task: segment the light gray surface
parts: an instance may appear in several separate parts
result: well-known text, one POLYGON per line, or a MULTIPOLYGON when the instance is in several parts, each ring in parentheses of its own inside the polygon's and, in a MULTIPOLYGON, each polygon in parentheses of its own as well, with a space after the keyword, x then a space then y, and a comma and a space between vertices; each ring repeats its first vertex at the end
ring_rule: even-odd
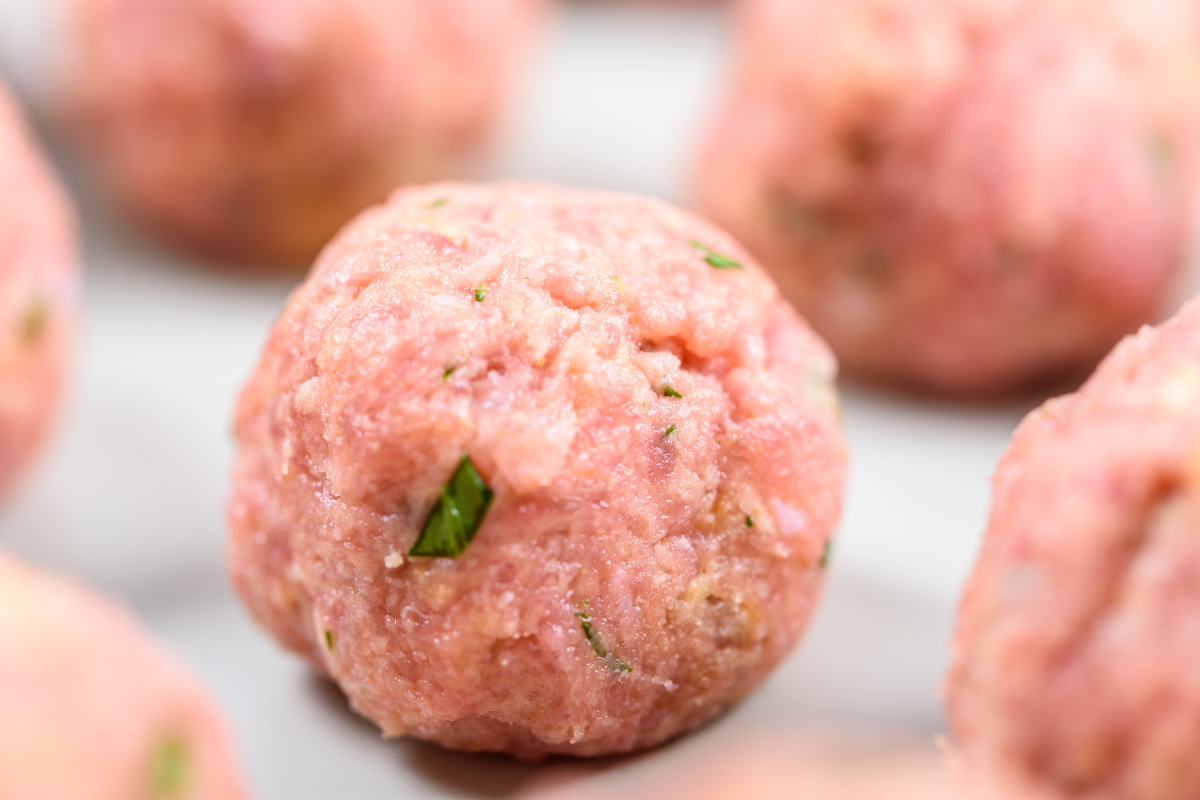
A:
MULTIPOLYGON (((508 797, 552 766, 529 766, 502 759, 456 755, 410 741, 382 742, 370 726, 349 714, 339 696, 252 627, 226 587, 222 568, 223 500, 232 447, 228 424, 232 402, 288 289, 288 280, 243 278, 201 267, 146 243, 94 209, 87 210, 85 314, 75 381, 57 436, 35 472, 0 514, 0 545, 52 566, 67 569, 129 599, 208 681, 232 720, 245 768, 258 798, 508 797)), ((986 409, 933 405, 850 390, 843 399, 852 460, 846 512, 834 556, 831 585, 809 639, 764 688, 702 732, 646 757, 600 763, 600 781, 669 769, 693 749, 757 730, 866 726, 928 735, 940 722, 937 694, 954 603, 987 517, 989 474, 1023 408, 986 409)), ((557 15, 484 174, 638 191, 684 202, 687 172, 718 91, 728 52, 724 12, 719 6, 646 8, 589 3, 569 5, 557 15)), ((0 29, 17 5, 35 0, 0 0, 0 29)))

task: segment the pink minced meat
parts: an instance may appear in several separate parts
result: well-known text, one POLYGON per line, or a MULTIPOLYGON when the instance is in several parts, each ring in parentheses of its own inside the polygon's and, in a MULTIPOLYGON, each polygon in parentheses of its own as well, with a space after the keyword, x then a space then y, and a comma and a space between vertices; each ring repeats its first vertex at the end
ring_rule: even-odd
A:
POLYGON ((538 0, 70 0, 71 47, 58 77, 59 105, 90 168, 127 211, 154 230, 205 252, 236 259, 307 262, 344 222, 366 206, 383 200, 399 183, 442 178, 479 144, 501 107, 520 56, 529 43, 542 3, 538 0))
POLYGON ((1200 82, 1199 5, 1173 0, 836 0, 749 0, 743 8, 740 72, 707 145, 699 172, 700 208, 736 235, 760 258, 788 297, 833 347, 846 373, 924 390, 976 396, 1011 392, 1069 371, 1089 369, 1120 337, 1158 314, 1183 263, 1194 185, 1200 82))
POLYGON ((1200 302, 1193 301, 1168 323, 1124 340, 1078 393, 1050 401, 1022 422, 994 477, 994 504, 984 545, 961 605, 947 696, 961 771, 973 786, 994 789, 994 796, 1177 800, 1200 797, 1200 671, 1196 668, 1200 639, 1200 302))
POLYGON ((0 495, 5 493, 44 440, 62 392, 76 310, 78 255, 74 217, 69 202, 5 88, 0 84, 0 208, 0 495))
POLYGON ((325 250, 306 283, 291 297, 238 404, 235 423, 240 445, 229 512, 231 578, 256 617, 285 644, 339 682, 355 708, 391 735, 409 734, 459 749, 505 751, 531 759, 550 753, 593 755, 647 747, 704 722, 756 685, 797 642, 817 601, 830 537, 839 513, 844 464, 831 355, 729 235, 693 216, 647 198, 520 184, 481 186, 444 184, 398 192, 387 205, 367 211, 325 250), (495 495, 475 539, 457 559, 407 555, 464 453, 495 495))
POLYGON ((245 797, 224 726, 206 694, 178 664, 155 644, 124 609, 70 580, 40 572, 0 552, 0 728, 0 797, 13 800, 54 800, 72 798, 91 800, 240 800, 245 797))

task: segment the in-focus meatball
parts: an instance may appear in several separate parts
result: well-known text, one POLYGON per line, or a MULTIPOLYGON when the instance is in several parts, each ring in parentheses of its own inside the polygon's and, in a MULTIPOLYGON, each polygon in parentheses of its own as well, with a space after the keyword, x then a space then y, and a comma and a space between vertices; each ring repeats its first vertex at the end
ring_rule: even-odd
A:
POLYGON ((552 753, 594 755, 648 746, 700 724, 756 685, 799 639, 819 594, 829 539, 840 509, 844 454, 837 418, 833 358, 732 238, 700 219, 651 199, 533 185, 441 185, 397 192, 386 205, 366 212, 331 243, 277 322, 235 413, 240 446, 229 513, 231 578, 253 613, 279 640, 338 681, 356 709, 392 735, 409 733, 456 749, 507 751, 529 759, 552 753))
POLYGON ((78 255, 74 218, 67 199, 5 88, 0 84, 0 208, 0 495, 10 488, 20 469, 27 463, 45 437, 62 391, 76 309, 78 255))
POLYGON ((179 242, 216 255, 245 260, 308 261, 356 211, 382 200, 397 184, 441 178, 475 147, 498 112, 519 56, 529 40, 540 0, 70 0, 72 46, 59 78, 62 112, 88 162, 105 187, 133 216, 179 242))
POLYGON ((1022 422, 994 477, 994 504, 983 548, 960 608, 947 696, 961 774, 979 796, 1180 800, 1200 795, 1200 671, 1197 666, 1200 649, 1200 302, 1193 301, 1168 323, 1124 340, 1078 393, 1050 401, 1022 422))
POLYGON ((1175 0, 748 0, 743 9, 740 73, 710 137, 697 177, 701 209, 743 241, 773 274, 783 292, 830 343, 847 373, 927 391, 979 396, 1017 391, 1091 366, 1122 336, 1159 314, 1182 265, 1194 192, 1195 138, 1200 117, 1200 40, 1195 36, 1197 4, 1175 0))
POLYGON ((185 671, 157 647, 126 611, 71 581, 37 571, 0 552, 0 734, 0 797, 16 800, 79 798, 89 800, 239 800, 244 797, 224 727, 206 695, 185 671))

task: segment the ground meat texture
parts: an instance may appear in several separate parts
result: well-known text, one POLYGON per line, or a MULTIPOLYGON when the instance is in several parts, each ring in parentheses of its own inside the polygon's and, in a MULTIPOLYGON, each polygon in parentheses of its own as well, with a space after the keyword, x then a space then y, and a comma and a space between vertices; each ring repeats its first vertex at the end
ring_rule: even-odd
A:
POLYGON ((458 749, 505 751, 530 759, 553 753, 596 755, 649 746, 704 722, 757 684, 797 642, 816 603, 842 490, 844 453, 837 417, 833 358, 741 247, 721 230, 652 199, 521 184, 484 186, 443 184, 398 192, 386 205, 366 212, 331 243, 272 329, 264 354, 236 409, 238 453, 230 510, 230 575, 252 612, 280 641, 339 682, 355 708, 390 735, 409 734, 458 749), (410 555, 465 456, 494 496, 474 539, 457 559, 410 555))
POLYGON ((0 552, 0 734, 0 797, 18 800, 81 798, 88 800, 241 800, 244 796, 222 722, 204 692, 184 670, 155 644, 124 609, 67 579, 42 573, 0 552))
POLYGON ((62 391, 71 335, 74 327, 78 256, 74 220, 69 203, 5 89, 0 85, 0 208, 0 495, 4 494, 44 440, 62 391))
POLYGON ((345 221, 404 182, 441 178, 474 150, 499 110, 516 65, 537 23, 539 0, 70 0, 72 44, 57 79, 59 109, 88 165, 127 212, 161 234, 207 253, 240 260, 308 261, 345 221))
POLYGON ((1171 0, 1005 0, 748 0, 742 10, 739 75, 711 134, 697 174, 700 207, 762 259, 786 295, 830 343, 848 374, 926 391, 984 397, 1015 391, 1075 370, 1086 371, 1121 337, 1158 314, 1183 263, 1194 184, 1199 85, 1196 4, 1171 0))
POLYGON ((1200 796, 1200 672, 1196 667, 1200 644, 1200 302, 1193 301, 1168 323, 1124 340, 1078 393, 1050 401, 1022 422, 994 477, 994 503, 983 548, 961 605, 946 695, 962 771, 974 784, 1018 789, 1007 796, 1175 800, 1200 796))

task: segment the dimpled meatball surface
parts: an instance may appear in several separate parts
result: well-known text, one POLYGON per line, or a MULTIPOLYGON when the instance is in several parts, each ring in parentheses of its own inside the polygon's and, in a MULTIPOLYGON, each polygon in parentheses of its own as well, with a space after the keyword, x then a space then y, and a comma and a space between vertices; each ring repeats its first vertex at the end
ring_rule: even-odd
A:
POLYGON ((355 708, 391 735, 409 734, 458 749, 504 751, 529 759, 552 753, 595 755, 649 746, 704 722, 760 682, 802 634, 822 586, 828 543, 839 513, 844 463, 831 356, 731 237, 694 216, 647 198, 520 184, 479 186, 444 184, 397 192, 386 205, 365 212, 330 244, 277 322, 235 413, 239 448, 229 515, 231 576, 251 611, 278 639, 339 682, 355 708), (410 555, 465 455, 495 496, 474 539, 457 558, 410 555))
POLYGON ((1189 215, 1194 203, 1199 55, 1197 5, 1175 0, 750 0, 743 6, 739 75, 712 132, 698 172, 699 207, 760 257, 787 296, 831 345, 847 374, 930 392, 983 396, 1019 391, 1066 373, 1090 369, 1118 339, 1159 314, 1184 261, 1189 215))
POLYGON ((442 178, 475 150, 500 109, 516 67, 540 16, 539 0, 70 0, 71 40, 57 78, 59 109, 86 161, 105 188, 135 219, 185 245, 232 260, 308 261, 349 218, 402 183, 442 178))
POLYGON ((44 440, 62 392, 76 305, 78 255, 73 215, 66 197, 4 87, 0 85, 0 210, 0 497, 5 493, 44 440))
POLYGON ((33 569, 0 551, 0 733, 0 797, 13 800, 236 800, 245 798, 224 726, 210 700, 191 677, 153 642, 125 610, 72 581, 33 569))
POLYGON ((1120 344, 1078 393, 1048 402, 1022 422, 994 477, 994 504, 983 548, 961 604, 947 694, 960 774, 977 791, 969 796, 1180 800, 1200 796, 1200 669, 1196 669, 1200 643, 1200 303, 1193 301, 1159 329, 1147 328, 1120 344))

